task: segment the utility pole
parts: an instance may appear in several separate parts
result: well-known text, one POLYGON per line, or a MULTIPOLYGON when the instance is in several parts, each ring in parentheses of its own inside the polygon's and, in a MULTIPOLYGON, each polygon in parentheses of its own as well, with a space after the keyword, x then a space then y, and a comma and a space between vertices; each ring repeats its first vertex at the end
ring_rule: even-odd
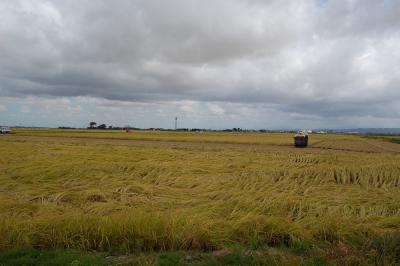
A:
POLYGON ((175 132, 177 129, 177 123, 178 117, 175 117, 175 132))

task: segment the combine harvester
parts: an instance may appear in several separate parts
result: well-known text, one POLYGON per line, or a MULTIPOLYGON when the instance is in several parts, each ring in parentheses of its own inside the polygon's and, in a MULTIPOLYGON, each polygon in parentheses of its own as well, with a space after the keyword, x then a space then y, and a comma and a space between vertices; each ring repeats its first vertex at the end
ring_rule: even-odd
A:
POLYGON ((302 131, 298 131, 296 135, 294 137, 294 143, 295 147, 307 147, 308 145, 308 134, 306 130, 300 130, 302 131))

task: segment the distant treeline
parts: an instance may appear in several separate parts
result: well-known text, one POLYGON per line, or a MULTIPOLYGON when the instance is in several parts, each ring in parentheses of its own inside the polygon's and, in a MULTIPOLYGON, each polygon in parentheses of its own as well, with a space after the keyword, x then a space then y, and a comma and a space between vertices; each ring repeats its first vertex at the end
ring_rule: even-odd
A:
MULTIPOLYGON (((175 129, 155 128, 141 128, 133 127, 128 125, 128 126, 121 127, 103 124, 98 125, 94 122, 91 122, 87 128, 91 130, 97 129, 104 130, 132 130, 155 131, 169 131, 192 132, 250 132, 273 133, 293 133, 297 131, 293 130, 271 130, 263 129, 257 130, 251 129, 233 128, 223 129, 215 130, 217 129, 194 128, 179 128, 175 129)), ((59 126, 58 129, 81 129, 79 128, 64 126, 59 126)))

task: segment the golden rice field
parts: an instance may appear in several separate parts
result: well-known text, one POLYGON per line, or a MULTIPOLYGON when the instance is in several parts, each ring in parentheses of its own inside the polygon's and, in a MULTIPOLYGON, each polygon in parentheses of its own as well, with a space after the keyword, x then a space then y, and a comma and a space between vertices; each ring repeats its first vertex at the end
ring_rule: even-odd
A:
POLYGON ((393 264, 400 263, 400 226, 400 145, 382 140, 346 135, 310 135, 310 148, 292 148, 292 134, 276 133, 206 133, 133 131, 129 133, 109 131, 18 129, 11 135, 0 135, 0 250, 6 250, 16 246, 27 245, 41 249, 64 248, 101 252, 118 251, 130 253, 179 250, 187 251, 211 252, 237 246, 252 250, 282 247, 289 249, 284 261, 296 265, 314 254, 324 257, 327 262, 337 263, 346 256, 358 263, 393 264), (291 253, 290 248, 300 246, 303 253, 291 253))

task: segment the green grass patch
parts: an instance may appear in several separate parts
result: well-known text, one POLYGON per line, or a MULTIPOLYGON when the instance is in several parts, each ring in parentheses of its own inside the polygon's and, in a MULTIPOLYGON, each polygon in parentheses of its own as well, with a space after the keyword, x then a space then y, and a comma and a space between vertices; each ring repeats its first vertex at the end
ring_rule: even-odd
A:
POLYGON ((4 266, 13 265, 18 266, 22 265, 29 266, 39 265, 48 266, 69 265, 73 266, 98 265, 110 265, 111 263, 107 261, 103 258, 99 256, 95 255, 85 254, 78 251, 68 250, 49 250, 51 251, 38 250, 31 247, 17 247, 6 251, 0 252, 0 265, 4 266))

